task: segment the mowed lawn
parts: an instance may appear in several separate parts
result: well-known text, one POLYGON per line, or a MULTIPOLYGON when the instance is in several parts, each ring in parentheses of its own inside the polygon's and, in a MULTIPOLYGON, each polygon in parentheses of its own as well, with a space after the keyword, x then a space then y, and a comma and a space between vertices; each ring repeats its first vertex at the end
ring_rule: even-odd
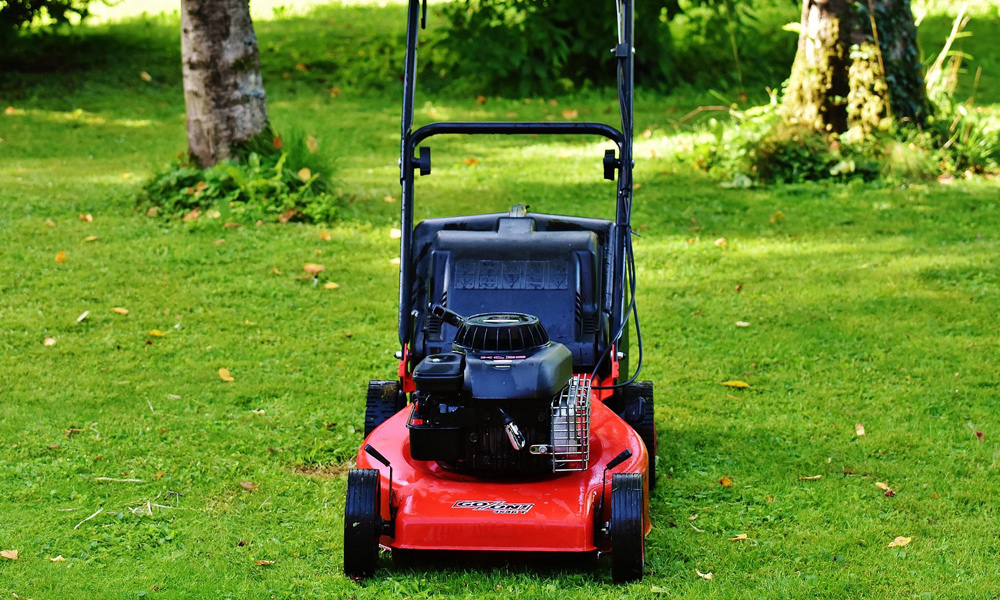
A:
MULTIPOLYGON (((553 598, 995 598, 1000 548, 1000 332, 1000 184, 988 179, 726 189, 674 155, 688 141, 670 123, 704 101, 693 93, 637 100, 637 141, 636 246, 645 355, 643 378, 655 381, 660 446, 644 581, 613 587, 606 560, 596 571, 525 565, 393 565, 386 555, 378 577, 359 586, 340 571, 345 475, 361 442, 365 384, 395 373, 398 240, 389 235, 398 218, 398 82, 387 81, 382 92, 338 80, 338 61, 353 41, 402 36, 402 9, 391 7, 324 8, 312 17, 258 23, 272 118, 279 130, 315 136, 336 166, 331 178, 346 197, 340 222, 322 225, 241 223, 235 230, 206 217, 187 224, 148 217, 134 207, 140 184, 186 148, 175 22, 165 19, 97 27, 50 72, 18 73, 1 88, 0 198, 0 550, 18 550, 17 560, 0 559, 0 598, 422 598, 431 596, 553 598), (317 283, 303 273, 305 262, 326 266, 317 283), (328 57, 331 70, 294 68, 328 57), (732 379, 751 384, 743 390, 719 385, 732 379)), ((524 202, 535 211, 612 217, 613 185, 601 179, 602 144, 585 139, 435 139, 434 175, 417 181, 419 218, 505 209, 524 202)), ((527 99, 420 97, 418 120, 579 118, 614 122, 614 96, 595 94, 527 99)), ((986 109, 995 111, 1000 89, 979 90, 986 109)), ((979 53, 989 61, 991 39, 980 39, 979 53)))

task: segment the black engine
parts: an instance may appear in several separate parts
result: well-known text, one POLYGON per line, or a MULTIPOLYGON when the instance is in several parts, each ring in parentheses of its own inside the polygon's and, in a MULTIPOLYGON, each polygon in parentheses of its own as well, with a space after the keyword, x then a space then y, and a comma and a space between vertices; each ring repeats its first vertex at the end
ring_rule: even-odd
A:
POLYGON ((436 305, 434 313, 458 328, 451 352, 426 356, 414 369, 413 376, 417 390, 414 394, 414 408, 408 423, 411 455, 414 459, 434 461, 458 472, 498 475, 514 474, 523 475, 553 472, 553 458, 549 452, 553 439, 552 406, 572 378, 572 355, 564 345, 550 341, 545 329, 536 317, 517 313, 485 314, 464 318, 436 305))

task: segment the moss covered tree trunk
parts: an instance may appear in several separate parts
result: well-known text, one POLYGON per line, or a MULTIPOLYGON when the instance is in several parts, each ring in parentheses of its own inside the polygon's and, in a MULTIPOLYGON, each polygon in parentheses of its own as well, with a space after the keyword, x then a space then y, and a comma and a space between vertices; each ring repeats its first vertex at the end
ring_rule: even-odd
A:
POLYGON ((819 131, 843 133, 852 130, 863 133, 885 128, 892 122, 922 124, 927 114, 927 99, 916 40, 916 31, 909 0, 804 0, 798 48, 782 106, 786 119, 819 131))
POLYGON ((190 155, 204 168, 230 157, 235 147, 260 135, 268 125, 266 98, 261 75, 258 47, 249 11, 249 0, 182 0, 182 47, 183 81, 187 111, 187 129, 190 155))

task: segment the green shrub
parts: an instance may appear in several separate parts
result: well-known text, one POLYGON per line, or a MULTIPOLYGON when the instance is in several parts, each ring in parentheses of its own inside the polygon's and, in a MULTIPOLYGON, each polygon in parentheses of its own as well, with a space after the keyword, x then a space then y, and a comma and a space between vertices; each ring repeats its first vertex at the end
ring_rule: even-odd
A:
MULTIPOLYGON (((46 19, 53 23, 58 24, 68 23, 73 19, 83 19, 89 15, 89 5, 95 0, 3 0, 0 4, 0 31, 16 29, 38 23, 46 19)), ((100 0, 107 5, 107 0, 100 0)))
POLYGON ((144 187, 139 198, 139 204, 149 215, 194 220, 204 215, 227 222, 288 221, 327 222, 336 220, 342 199, 330 186, 331 169, 316 152, 316 140, 295 135, 285 141, 268 133, 240 150, 237 156, 207 169, 201 169, 187 158, 179 160, 151 179, 144 187))
MULTIPOLYGON (((613 55, 609 50, 616 41, 616 23, 613 2, 590 0, 454 0, 441 9, 449 25, 433 37, 427 70, 475 93, 487 90, 524 95, 531 93, 561 93, 581 88, 611 86, 614 82, 613 55)), ((795 48, 795 37, 777 30, 795 14, 795 3, 788 0, 655 0, 636 4, 635 36, 636 40, 635 75, 638 86, 665 91, 681 83, 721 85, 763 83, 790 67, 795 48), (757 19, 760 10, 767 14, 768 25, 757 19), (733 45, 742 59, 734 57, 733 45)))

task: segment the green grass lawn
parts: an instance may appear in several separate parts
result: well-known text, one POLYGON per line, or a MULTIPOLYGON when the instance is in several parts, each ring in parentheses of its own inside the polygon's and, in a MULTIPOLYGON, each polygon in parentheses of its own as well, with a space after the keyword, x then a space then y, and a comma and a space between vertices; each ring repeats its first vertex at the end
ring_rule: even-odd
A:
MULTIPOLYGON (((0 550, 19 550, 17 561, 0 559, 0 598, 377 598, 387 597, 980 598, 995 597, 1000 547, 1000 332, 1000 185, 991 180, 897 184, 809 185, 730 191, 675 158, 671 121, 702 102, 696 95, 638 98, 637 131, 652 130, 637 142, 636 245, 645 351, 644 377, 657 385, 661 480, 651 499, 654 529, 647 541, 647 574, 641 584, 613 587, 607 568, 565 571, 514 566, 387 567, 363 586, 345 579, 340 569, 345 474, 360 444, 366 381, 393 376, 398 243, 389 236, 398 216, 398 83, 370 92, 339 78, 350 39, 377 40, 402 35, 402 10, 391 7, 322 8, 315 19, 278 19, 258 26, 272 115, 278 128, 315 135, 336 165, 335 182, 347 198, 342 221, 327 226, 246 224, 233 230, 207 218, 188 224, 145 217, 133 207, 140 183, 186 147, 176 24, 168 19, 96 27, 50 68, 11 74, 0 90, 0 191, 0 550), (319 286, 301 276, 309 262, 326 265, 319 286), (718 385, 734 378, 752 385, 742 392, 718 385), (898 535, 913 538, 905 547, 888 547, 898 535), (296 71, 302 60, 329 67, 296 71)), ((594 141, 436 139, 434 176, 418 181, 418 217, 502 210, 519 201, 539 211, 611 217, 613 186, 601 179, 602 146, 594 141)), ((554 99, 420 99, 419 120, 487 118, 562 119, 564 110, 613 123, 614 97, 596 94, 554 99)), ((980 96, 987 104, 1000 101, 997 73, 983 73, 980 96)), ((996 61, 996 36, 979 36, 972 54, 996 61)))

